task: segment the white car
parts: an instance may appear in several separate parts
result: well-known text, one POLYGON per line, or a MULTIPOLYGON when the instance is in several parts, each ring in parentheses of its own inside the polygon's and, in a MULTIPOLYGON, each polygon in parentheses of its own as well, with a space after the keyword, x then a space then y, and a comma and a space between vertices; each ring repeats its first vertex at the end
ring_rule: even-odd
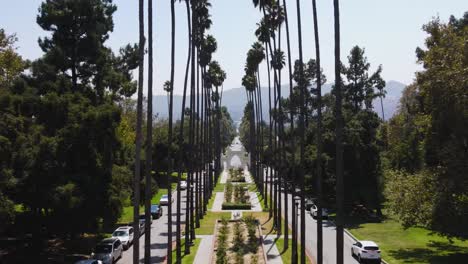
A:
POLYGON ((180 184, 180 189, 182 190, 186 190, 187 188, 187 182, 185 181, 181 181, 180 184))
MULTIPOLYGON (((163 194, 159 202, 159 203, 161 206, 164 205, 169 205, 169 198, 167 194, 164 195, 163 194)), ((173 197, 172 199, 171 197, 171 204, 174 200, 173 197)))
MULTIPOLYGON (((317 218, 318 214, 318 208, 314 203, 310 208, 310 214, 314 219, 317 218)), ((322 209, 322 219, 328 219, 328 213, 327 209, 323 208, 322 209)))
POLYGON ((120 227, 115 230, 112 235, 112 237, 117 238, 121 241, 124 249, 128 249, 133 242, 134 236, 134 234, 133 227, 127 226, 123 227, 120 227))
POLYGON ((357 241, 357 242, 353 244, 351 249, 351 253, 353 257, 356 256, 360 264, 362 260, 374 260, 378 263, 382 262, 381 261, 381 251, 380 251, 378 246, 375 242, 371 241, 357 241))

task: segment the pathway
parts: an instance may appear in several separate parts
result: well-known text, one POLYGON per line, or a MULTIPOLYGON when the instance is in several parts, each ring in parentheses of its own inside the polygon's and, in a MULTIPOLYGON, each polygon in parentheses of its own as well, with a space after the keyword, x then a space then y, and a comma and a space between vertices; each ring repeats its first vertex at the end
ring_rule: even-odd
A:
POLYGON ((281 256, 281 254, 278 249, 276 245, 276 243, 277 235, 268 235, 263 237, 263 244, 266 251, 267 259, 269 264, 282 264, 283 262, 281 256))
POLYGON ((214 236, 212 235, 197 235, 196 238, 201 238, 201 243, 200 241, 199 249, 196 254, 194 261, 194 264, 206 264, 211 263, 213 251, 211 250, 213 245, 214 240, 214 236))

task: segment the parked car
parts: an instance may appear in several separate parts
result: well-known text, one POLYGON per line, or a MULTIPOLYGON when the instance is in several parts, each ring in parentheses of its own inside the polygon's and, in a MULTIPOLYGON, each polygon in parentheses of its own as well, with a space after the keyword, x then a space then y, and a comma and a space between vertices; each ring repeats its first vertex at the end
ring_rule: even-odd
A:
POLYGON ((102 261, 94 259, 87 259, 85 260, 81 260, 77 262, 74 263, 76 264, 102 264, 102 261))
POLYGON ((180 181, 180 189, 182 190, 186 190, 187 188, 187 181, 180 181))
POLYGON ((140 227, 139 231, 140 237, 143 233, 144 235, 145 229, 145 222, 143 221, 139 221, 139 227, 140 227))
POLYGON ((159 219, 163 214, 163 208, 160 206, 156 204, 152 204, 151 207, 151 213, 154 219, 159 219))
POLYGON ((133 227, 127 226, 125 227, 120 227, 115 230, 112 235, 112 237, 118 238, 122 243, 124 250, 128 249, 133 242, 134 236, 134 232, 133 227))
POLYGON ((309 211, 314 204, 315 204, 313 199, 307 198, 305 201, 305 207, 306 211, 309 211))
MULTIPOLYGON (((313 204, 310 209, 310 214, 314 219, 317 218, 318 214, 318 207, 314 204, 313 204)), ((328 219, 328 210, 324 208, 322 208, 322 219, 328 219)))
POLYGON ((375 242, 371 241, 357 241, 357 242, 353 244, 351 249, 351 253, 353 257, 356 256, 360 264, 362 260, 373 260, 377 262, 375 263, 381 263, 381 251, 380 251, 378 246, 375 242))
POLYGON ((121 241, 117 238, 108 238, 103 240, 98 244, 97 244, 91 255, 93 259, 100 260, 104 264, 112 264, 118 259, 122 257, 123 249, 121 241))
MULTIPOLYGON (((164 205, 169 205, 169 199, 168 195, 162 195, 161 199, 160 199, 159 203, 161 206, 164 205)), ((173 197, 172 199, 171 197, 171 204, 174 200, 173 197)))
MULTIPOLYGON (((146 225, 146 218, 145 214, 143 214, 139 216, 139 221, 145 223, 146 225)), ((152 225, 153 218, 151 213, 150 215, 150 223, 148 224, 152 225)))

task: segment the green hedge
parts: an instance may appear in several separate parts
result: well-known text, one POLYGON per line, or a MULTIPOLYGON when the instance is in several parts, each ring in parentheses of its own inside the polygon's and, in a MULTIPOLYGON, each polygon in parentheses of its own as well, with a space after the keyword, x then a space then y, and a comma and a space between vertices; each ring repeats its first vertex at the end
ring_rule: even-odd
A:
POLYGON ((222 210, 250 210, 251 208, 251 204, 247 203, 228 203, 226 202, 222 204, 222 210))
POLYGON ((238 177, 240 178, 236 178, 228 179, 227 182, 237 183, 235 182, 245 183, 246 181, 245 177, 238 177))

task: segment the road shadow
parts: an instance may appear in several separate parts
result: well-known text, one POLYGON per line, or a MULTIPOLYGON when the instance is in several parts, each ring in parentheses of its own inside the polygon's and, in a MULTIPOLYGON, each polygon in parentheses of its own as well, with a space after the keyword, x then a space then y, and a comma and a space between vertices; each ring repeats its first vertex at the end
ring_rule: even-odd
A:
POLYGON ((167 243, 154 243, 150 245, 151 249, 167 249, 167 243))
MULTIPOLYGON (((166 237, 170 234, 167 232, 163 232, 158 235, 162 236, 166 236, 166 237)), ((175 237, 177 233, 176 232, 172 232, 172 236, 175 237)))

